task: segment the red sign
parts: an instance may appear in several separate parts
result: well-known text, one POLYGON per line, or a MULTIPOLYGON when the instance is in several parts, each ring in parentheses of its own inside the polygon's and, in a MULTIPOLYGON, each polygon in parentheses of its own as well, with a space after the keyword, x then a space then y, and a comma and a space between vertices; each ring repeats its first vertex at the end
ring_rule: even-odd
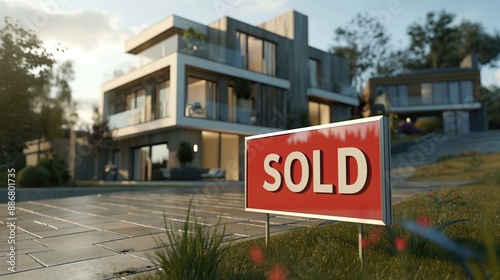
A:
POLYGON ((386 225, 391 223, 392 215, 390 175, 389 133, 387 117, 378 116, 358 120, 341 122, 267 134, 246 137, 246 169, 245 194, 247 211, 289 215, 372 224, 386 225))

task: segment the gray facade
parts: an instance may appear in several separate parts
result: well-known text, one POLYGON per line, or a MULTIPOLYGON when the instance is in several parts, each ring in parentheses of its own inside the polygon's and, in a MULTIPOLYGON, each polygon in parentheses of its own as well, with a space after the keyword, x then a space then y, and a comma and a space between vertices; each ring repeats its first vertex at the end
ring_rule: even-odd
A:
POLYGON ((178 167, 179 163, 176 156, 181 143, 188 142, 195 152, 191 166, 205 169, 216 168, 226 170, 226 180, 243 180, 244 152, 243 145, 245 136, 297 127, 327 123, 349 119, 352 106, 358 106, 357 94, 350 86, 349 63, 344 59, 308 46, 308 17, 295 11, 291 11, 257 26, 253 26, 231 18, 225 17, 206 26, 172 15, 124 43, 126 51, 137 56, 137 64, 124 71, 116 72, 115 78, 103 84, 100 110, 115 130, 114 136, 115 142, 112 160, 118 168, 118 180, 151 180, 151 169, 168 169, 178 167), (206 36, 204 41, 188 40, 183 36, 191 26, 206 36), (154 163, 156 157, 162 158, 161 162, 154 163))

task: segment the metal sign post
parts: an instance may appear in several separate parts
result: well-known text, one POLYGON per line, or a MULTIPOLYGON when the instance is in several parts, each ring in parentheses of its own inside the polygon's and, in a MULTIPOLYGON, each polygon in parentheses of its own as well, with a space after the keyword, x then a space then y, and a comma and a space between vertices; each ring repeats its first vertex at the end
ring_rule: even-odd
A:
POLYGON ((362 265, 363 263, 363 250, 362 241, 363 235, 362 237, 363 229, 363 224, 358 224, 358 246, 359 258, 362 265))
POLYGON ((267 246, 269 242, 269 237, 270 229, 269 231, 270 223, 269 215, 270 214, 266 213, 266 217, 265 234, 265 244, 267 248, 267 246))

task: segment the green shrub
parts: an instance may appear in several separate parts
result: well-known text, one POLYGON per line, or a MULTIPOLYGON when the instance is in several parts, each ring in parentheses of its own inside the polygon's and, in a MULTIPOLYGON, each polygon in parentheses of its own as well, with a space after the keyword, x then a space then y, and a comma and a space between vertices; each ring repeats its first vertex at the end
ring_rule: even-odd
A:
POLYGON ((70 180, 71 176, 70 177, 68 166, 65 160, 54 154, 50 154, 45 156, 40 159, 37 165, 43 167, 50 172, 50 177, 47 183, 51 186, 57 186, 62 184, 66 184, 70 180))
POLYGON ((213 230, 209 230, 200 224, 196 222, 196 215, 192 223, 190 219, 191 202, 187 211, 186 220, 180 230, 173 230, 172 222, 169 223, 170 229, 168 228, 166 218, 164 217, 165 226, 168 242, 161 240, 156 242, 161 249, 156 250, 151 260, 155 263, 157 270, 156 279, 219 279, 219 266, 222 259, 227 253, 229 246, 222 246, 225 229, 219 233, 219 225, 214 225, 213 230))
POLYGON ((6 172, 2 172, 4 173, 0 173, 0 188, 7 188, 8 184, 7 185, 8 179, 8 173, 6 172))
POLYGON ((44 187, 48 186, 49 181, 51 174, 47 169, 41 166, 27 166, 19 172, 18 177, 18 182, 21 187, 44 187))
POLYGON ((426 133, 430 133, 436 130, 441 130, 443 127, 442 121, 438 119, 420 118, 415 122, 415 128, 419 129, 423 132, 426 133))
POLYGON ((184 165, 188 162, 190 162, 192 161, 194 157, 193 152, 191 146, 188 142, 181 142, 177 153, 177 157, 179 161, 182 165, 184 165))

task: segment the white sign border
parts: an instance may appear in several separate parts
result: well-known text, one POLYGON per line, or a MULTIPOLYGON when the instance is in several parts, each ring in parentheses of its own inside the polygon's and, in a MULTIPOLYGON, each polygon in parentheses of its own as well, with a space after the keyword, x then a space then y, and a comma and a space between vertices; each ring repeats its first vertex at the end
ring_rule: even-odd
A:
POLYGON ((390 144, 389 121, 387 117, 381 116, 375 116, 366 118, 339 122, 308 127, 249 136, 245 137, 245 160, 244 164, 245 178, 244 190, 245 194, 245 211, 272 214, 283 215, 330 220, 377 225, 388 225, 392 224, 392 202, 390 168, 390 144), (248 186, 248 141, 251 140, 276 136, 280 135, 296 133, 327 128, 337 127, 363 123, 378 122, 380 126, 380 165, 382 170, 380 186, 381 186, 382 219, 378 220, 337 216, 314 214, 310 214, 299 212, 295 212, 271 210, 252 208, 247 208, 248 202, 247 194, 248 186))

